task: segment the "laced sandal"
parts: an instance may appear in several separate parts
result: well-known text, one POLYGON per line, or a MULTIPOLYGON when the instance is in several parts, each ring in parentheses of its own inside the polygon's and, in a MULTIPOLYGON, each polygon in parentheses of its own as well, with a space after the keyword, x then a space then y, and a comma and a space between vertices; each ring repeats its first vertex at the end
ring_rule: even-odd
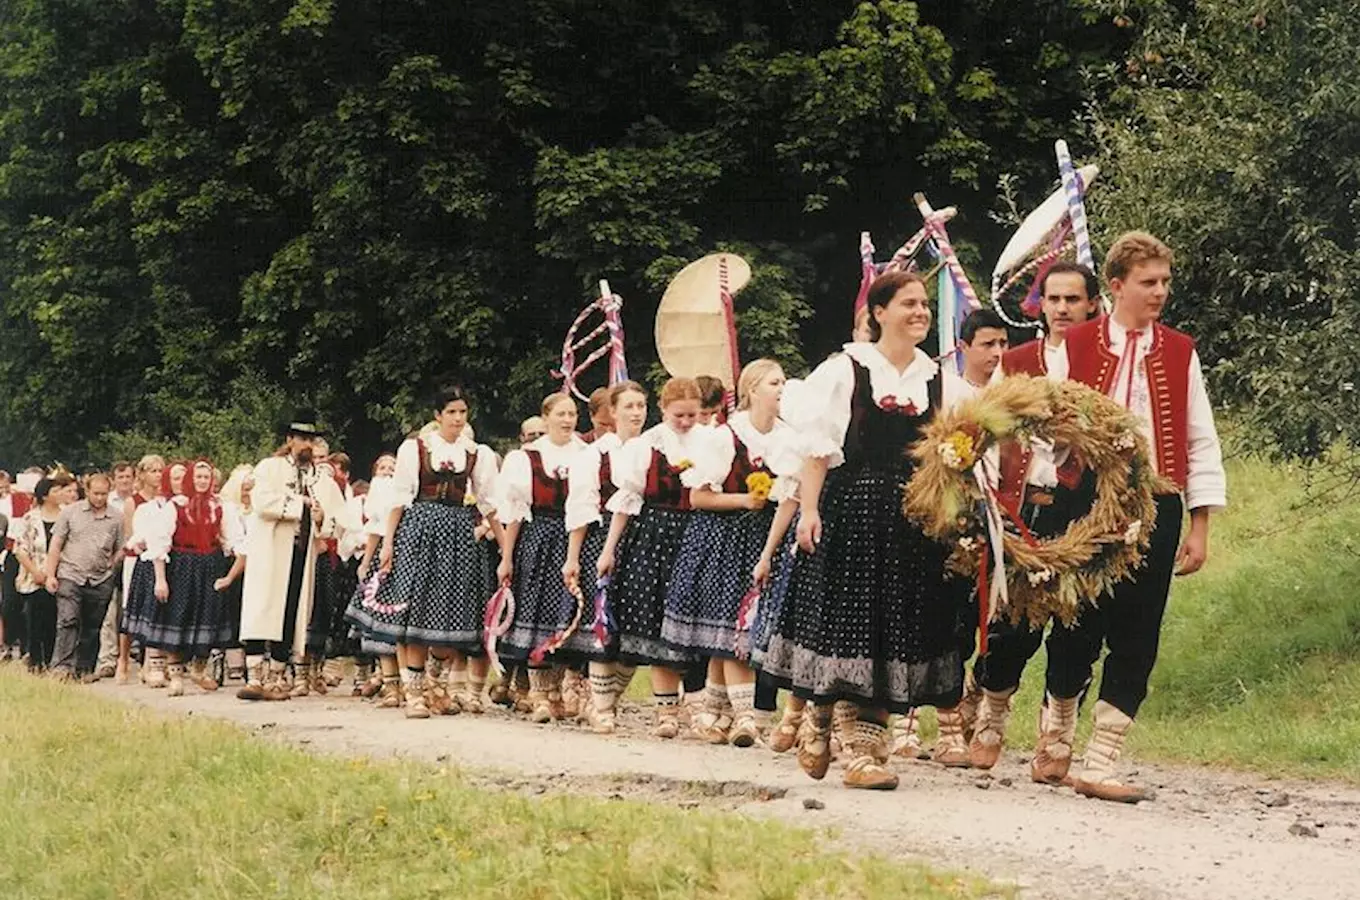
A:
POLYGON ((729 741, 732 746, 745 749, 754 746, 758 741, 760 734, 754 715, 743 714, 737 718, 729 735, 729 741))
POLYGON ((831 709, 824 707, 813 707, 811 711, 805 711, 797 742, 797 757, 800 766, 807 775, 815 780, 823 780, 831 764, 831 709))
POLYGON ((899 784, 899 777, 872 755, 860 755, 851 760, 847 766, 843 778, 843 783, 846 788, 872 790, 895 790, 899 784))

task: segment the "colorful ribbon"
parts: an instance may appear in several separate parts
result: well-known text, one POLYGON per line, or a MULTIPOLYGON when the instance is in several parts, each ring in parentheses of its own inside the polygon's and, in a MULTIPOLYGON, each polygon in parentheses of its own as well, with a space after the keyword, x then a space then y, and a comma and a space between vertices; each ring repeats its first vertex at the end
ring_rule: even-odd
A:
POLYGON ((607 589, 610 583, 609 575, 604 575, 597 580, 594 597, 594 618, 590 627, 595 636, 599 648, 603 649, 607 647, 612 633, 618 630, 609 608, 607 593, 607 589))
POLYGON ((381 584, 386 578, 388 573, 378 568, 364 583, 361 604, 365 609, 384 615, 393 615, 403 611, 409 606, 406 602, 390 604, 379 602, 377 598, 381 584))
POLYGON ((561 648, 577 630, 582 619, 585 603, 579 588, 572 594, 576 601, 576 606, 574 616, 570 623, 563 629, 555 633, 532 650, 529 656, 529 662, 536 666, 540 665, 547 656, 561 648))
POLYGON ((749 658, 751 650, 751 641, 750 634, 758 609, 758 600, 761 592, 759 586, 752 586, 743 596, 739 604, 736 621, 736 629, 734 639, 734 651, 738 659, 744 660, 749 658))
POLYGON ((563 380, 563 389, 585 402, 588 398, 577 385, 577 377, 592 365, 607 355, 609 359, 609 385, 628 380, 623 327, 621 319, 622 298, 610 292, 607 280, 600 280, 601 294, 582 309, 567 331, 563 346, 560 369, 552 372, 553 377, 563 380), (596 347, 578 364, 577 353, 597 338, 607 333, 607 342, 596 347), (576 337, 591 315, 598 313, 603 319, 583 337, 576 337))
POLYGON ((514 618, 515 600, 509 582, 501 585, 487 602, 484 618, 484 646, 493 670, 499 675, 504 674, 504 668, 500 662, 496 649, 499 639, 507 634, 514 618))

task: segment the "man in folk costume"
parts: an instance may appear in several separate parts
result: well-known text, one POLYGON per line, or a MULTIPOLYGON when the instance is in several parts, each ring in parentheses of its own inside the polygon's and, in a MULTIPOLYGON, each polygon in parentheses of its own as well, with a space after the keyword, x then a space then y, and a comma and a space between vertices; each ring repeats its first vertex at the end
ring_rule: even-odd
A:
POLYGON ((1049 715, 1036 755, 1049 754, 1049 744, 1064 740, 1070 748, 1078 704, 1104 643, 1108 648, 1098 700, 1094 708, 1094 729, 1081 769, 1071 777, 1078 794, 1133 804, 1150 796, 1141 788, 1121 784, 1114 771, 1127 734, 1144 699, 1157 655, 1161 626, 1173 575, 1190 575, 1202 567, 1207 557, 1210 513, 1226 506, 1226 483, 1220 445, 1197 351, 1192 338, 1159 323, 1169 293, 1173 255, 1168 247, 1150 234, 1130 231, 1116 240, 1106 256, 1104 273, 1115 303, 1112 314, 1070 329, 1065 340, 1070 379, 1100 390, 1131 411, 1138 418, 1158 474, 1176 486, 1176 491, 1157 496, 1151 543, 1140 569, 1085 612, 1072 628, 1056 627, 1050 640, 1049 715), (1189 534, 1181 541, 1182 518, 1189 508, 1189 534))
MULTIPOLYGON (((1000 448, 998 492, 1020 510, 1031 532, 1044 539, 1063 533, 1070 522, 1088 513, 1093 502, 1092 479, 1072 461, 1058 470, 1052 446, 1008 444, 1000 448)), ((1063 260, 1046 271, 1039 288, 1046 335, 1006 351, 1000 364, 1005 374, 1045 377, 1053 381, 1066 380, 1068 370, 1065 341, 1068 330, 1089 320, 1096 313, 1100 283, 1088 267, 1063 260)), ((983 692, 978 723, 968 749, 971 766, 991 769, 1000 757, 1013 697, 1019 687, 1024 668, 1042 644, 1045 629, 1025 622, 1014 624, 1002 617, 988 625, 988 649, 974 669, 983 692)), ((1060 783, 1066 776, 1071 754, 1071 740, 1051 742, 1046 753, 1036 755, 1031 762, 1031 777, 1038 783, 1060 783)), ((1060 721, 1059 733, 1066 734, 1070 722, 1060 721)))
POLYGON ((1099 293, 1098 279, 1090 269, 1078 263, 1060 261, 1046 271, 1041 287, 1041 307, 1046 334, 1034 340, 1009 349, 1002 358, 1001 366, 1004 373, 1048 377, 1053 380, 1065 380, 1067 376, 1067 359, 1063 346, 1069 329, 1088 321, 1096 312, 1099 293))
POLYGON ((336 532, 336 517, 343 514, 344 498, 333 478, 313 465, 314 444, 323 435, 310 412, 300 411, 287 426, 285 444, 273 455, 255 466, 251 516, 247 529, 247 559, 243 590, 240 637, 247 654, 248 683, 237 694, 243 700, 288 700, 290 693, 287 672, 289 660, 304 658, 307 629, 314 598, 316 561, 326 539, 336 532))

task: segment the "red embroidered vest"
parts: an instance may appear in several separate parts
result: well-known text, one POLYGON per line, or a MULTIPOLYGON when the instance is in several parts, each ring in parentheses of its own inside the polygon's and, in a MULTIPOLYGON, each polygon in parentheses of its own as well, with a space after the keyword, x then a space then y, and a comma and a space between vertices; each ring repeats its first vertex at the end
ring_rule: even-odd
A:
POLYGON ((541 454, 536 450, 526 449, 525 452, 530 462, 532 475, 531 506, 534 513, 553 513, 562 514, 565 508, 568 490, 568 481, 565 472, 559 477, 546 471, 541 454))
POLYGON ((749 449, 731 429, 730 430, 734 446, 734 458, 722 488, 723 492, 729 494, 739 494, 748 493, 747 478, 755 472, 762 471, 774 478, 762 459, 759 465, 750 457, 749 449))
POLYGON ((681 470, 669 463, 661 449, 653 448, 651 462, 648 469, 644 494, 644 502, 655 507, 687 511, 691 510, 690 489, 681 483, 681 470))
MULTIPOLYGON (((1153 447, 1159 473, 1184 489, 1188 472, 1188 374, 1196 344, 1190 336, 1155 322, 1152 328, 1152 345, 1144 359, 1149 392, 1153 447)), ((1069 362, 1069 378, 1110 395, 1113 381, 1118 371, 1120 358, 1111 350, 1107 316, 1071 328, 1067 333, 1065 343, 1069 362)))
POLYGON ((600 509, 604 513, 606 505, 617 490, 612 478, 612 460, 609 452, 600 453, 599 473, 599 485, 600 509))
POLYGON ((465 468, 460 472, 449 470, 435 470, 424 441, 416 437, 419 457, 419 487, 416 499, 419 502, 435 502, 447 505, 463 505, 471 475, 475 468, 479 451, 472 450, 465 453, 465 468))
POLYGON ((1048 375, 1045 352, 1045 340, 1041 338, 1017 346, 1006 351, 1002 358, 1001 364, 1004 375, 1026 375, 1039 377, 1048 375))

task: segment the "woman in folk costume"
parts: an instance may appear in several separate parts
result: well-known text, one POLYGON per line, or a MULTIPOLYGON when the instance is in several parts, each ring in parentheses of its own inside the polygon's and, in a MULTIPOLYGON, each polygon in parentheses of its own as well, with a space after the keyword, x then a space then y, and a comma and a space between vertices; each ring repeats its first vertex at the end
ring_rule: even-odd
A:
POLYGON ((923 705, 939 706, 942 730, 958 730, 956 707, 962 692, 963 668, 957 632, 960 616, 945 580, 946 547, 929 540, 901 512, 901 492, 913 469, 908 450, 940 405, 940 367, 917 346, 929 333, 931 319, 924 282, 913 273, 893 272, 879 277, 869 290, 868 305, 874 344, 846 344, 844 355, 828 359, 807 378, 807 390, 783 406, 784 417, 804 438, 798 549, 779 622, 762 662, 764 670, 812 704, 799 751, 799 763, 812 778, 823 778, 831 760, 830 732, 832 704, 843 699, 858 706, 858 715, 846 747, 851 757, 843 782, 853 788, 893 789, 898 777, 888 768, 887 715, 923 705))
POLYGON ((624 664, 649 665, 657 716, 654 736, 670 739, 679 735, 678 707, 680 674, 693 659, 693 655, 667 645, 662 638, 665 602, 676 559, 691 515, 690 489, 699 484, 703 473, 694 466, 713 432, 696 427, 701 393, 692 378, 670 378, 660 393, 663 422, 624 445, 612 475, 618 489, 607 505, 614 516, 596 567, 599 575, 611 577, 607 600, 617 627, 613 657, 624 664))
POLYGON ((453 656, 450 678, 456 678, 465 660, 467 683, 448 685, 462 708, 480 713, 488 666, 482 647, 484 609, 495 589, 494 557, 477 530, 486 514, 499 540, 501 527, 493 520, 490 499, 496 479, 496 461, 491 449, 465 438, 464 432, 469 410, 466 394, 458 386, 438 390, 433 406, 439 430, 405 440, 398 450, 395 480, 399 501, 387 518, 379 566, 387 574, 377 589, 374 603, 358 609, 356 620, 376 638, 395 643, 404 655, 403 683, 407 718, 429 718, 431 700, 439 701, 443 686, 426 681, 425 667, 432 650, 441 656, 453 656))
POLYGON ((566 717, 561 692, 562 666, 553 656, 535 661, 534 652, 548 641, 565 639, 579 620, 578 601, 563 584, 562 569, 566 560, 569 538, 564 522, 570 467, 576 455, 586 446, 575 433, 577 414, 575 402, 568 393, 556 393, 544 399, 540 411, 548 429, 545 435, 507 454, 497 482, 496 512, 504 530, 497 580, 502 584, 511 583, 515 600, 514 617, 499 644, 499 655, 529 668, 531 721, 541 724, 566 717))
POLYGON ((162 583, 167 596, 169 588, 167 570, 178 514, 173 498, 182 495, 189 470, 187 463, 172 461, 162 468, 156 497, 137 504, 132 516, 132 526, 127 546, 136 559, 129 576, 121 628, 131 641, 141 645, 143 656, 141 679, 150 688, 167 688, 166 654, 160 646, 147 641, 158 615, 163 615, 157 589, 162 583))
POLYGON ((399 503, 395 483, 396 455, 387 453, 377 458, 372 469, 372 479, 368 491, 363 497, 361 517, 363 524, 364 542, 357 570, 358 584, 345 614, 358 640, 361 654, 369 660, 376 660, 377 669, 361 687, 356 683, 356 694, 365 698, 377 697, 378 708, 399 708, 404 701, 401 685, 401 667, 397 644, 376 637, 361 624, 365 619, 363 609, 375 609, 377 598, 370 580, 377 571, 378 561, 388 518, 399 503))
POLYGON ((255 465, 252 498, 253 520, 247 534, 247 561, 242 598, 241 639, 247 654, 247 683, 236 696, 249 701, 288 701, 292 690, 287 672, 290 661, 303 659, 314 594, 315 563, 323 541, 335 533, 337 516, 342 512, 345 500, 331 477, 322 474, 314 464, 313 452, 322 434, 311 411, 299 411, 285 428, 285 443, 270 457, 255 465))
POLYGON ((738 622, 751 587, 751 572, 762 552, 780 500, 792 493, 795 467, 775 472, 776 458, 798 459, 782 449, 794 439, 790 428, 777 419, 785 376, 777 361, 762 359, 746 365, 738 380, 738 411, 715 429, 696 465, 702 476, 689 497, 695 511, 689 521, 667 594, 662 636, 665 643, 690 656, 709 657, 705 708, 698 730, 710 742, 749 747, 759 738, 759 730, 754 708, 755 674, 746 660, 750 648, 737 648, 738 622), (783 476, 778 493, 772 494, 777 474, 783 476))
POLYGON ((210 461, 197 459, 179 481, 178 491, 171 484, 172 497, 165 510, 175 518, 168 561, 153 557, 155 610, 138 633, 145 646, 159 649, 166 655, 170 697, 184 694, 185 662, 191 663, 190 680, 204 691, 215 691, 219 685, 205 671, 205 663, 211 651, 233 642, 225 595, 215 588, 226 567, 222 549, 226 537, 222 504, 212 493, 214 474, 210 461))
MULTIPOLYGON (((614 422, 614 432, 601 436, 572 459, 564 524, 570 535, 562 577, 568 592, 591 602, 597 593, 580 583, 581 572, 596 574, 598 560, 608 535, 610 515, 605 508, 617 490, 613 473, 620 468, 624 444, 640 436, 647 417, 648 396, 644 388, 634 381, 622 381, 609 388, 608 401, 614 422)), ((635 666, 617 660, 611 636, 604 634, 604 621, 599 621, 600 634, 583 622, 558 653, 567 660, 588 660, 590 695, 588 718, 596 733, 612 734, 616 727, 615 713, 617 701, 631 680, 635 666)))
POLYGON ((224 550, 232 562, 228 571, 218 582, 215 588, 225 594, 229 626, 233 635, 226 653, 227 679, 234 681, 244 680, 246 671, 245 654, 239 638, 241 611, 242 579, 247 559, 247 533, 252 516, 253 466, 242 464, 233 469, 220 493, 223 510, 225 539, 224 550))
MULTIPOLYGON (((126 616, 125 610, 131 590, 131 579, 137 563, 141 545, 134 524, 136 511, 142 506, 159 498, 165 462, 164 457, 148 453, 136 463, 134 474, 136 489, 129 501, 123 504, 123 532, 128 535, 127 550, 121 574, 123 603, 119 611, 118 626, 118 655, 115 670, 115 681, 119 684, 127 684, 130 677, 132 638, 124 627, 126 616)), ((156 674, 159 684, 153 686, 164 687, 164 665, 158 650, 154 651, 156 674)), ((142 681, 147 682, 151 659, 144 655, 143 660, 142 681)))

